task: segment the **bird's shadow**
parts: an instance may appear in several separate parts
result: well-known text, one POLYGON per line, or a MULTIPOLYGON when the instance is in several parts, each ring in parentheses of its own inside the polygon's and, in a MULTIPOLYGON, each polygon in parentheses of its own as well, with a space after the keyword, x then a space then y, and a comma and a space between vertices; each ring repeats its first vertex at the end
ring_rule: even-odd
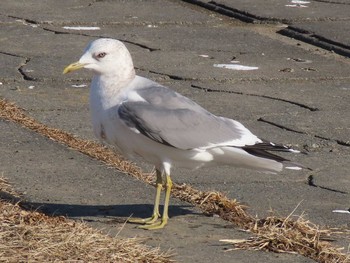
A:
MULTIPOLYGON (((118 217, 123 217, 127 218, 131 216, 141 218, 150 216, 153 210, 153 205, 149 204, 134 204, 112 205, 90 205, 68 204, 39 203, 25 203, 24 207, 25 206, 30 206, 32 210, 34 208, 48 215, 64 216, 71 217, 89 217, 94 216, 101 217, 99 216, 118 217)), ((169 207, 169 212, 170 216, 177 216, 189 214, 194 214, 189 208, 191 206, 180 206, 174 205, 169 207)), ((162 213, 162 205, 160 209, 162 213)))
MULTIPOLYGON (((34 202, 23 200, 4 193, 0 193, 0 198, 11 203, 18 203, 23 208, 31 211, 35 210, 51 216, 63 216, 71 218, 90 218, 96 217, 123 218, 136 217, 141 218, 148 217, 152 214, 153 208, 153 204, 131 204, 109 205, 91 205, 56 203, 34 202)), ((190 205, 171 205, 169 208, 169 216, 172 217, 191 214, 196 214, 196 212, 192 210, 190 205)), ((160 206, 160 211, 162 214, 163 206, 160 206)))

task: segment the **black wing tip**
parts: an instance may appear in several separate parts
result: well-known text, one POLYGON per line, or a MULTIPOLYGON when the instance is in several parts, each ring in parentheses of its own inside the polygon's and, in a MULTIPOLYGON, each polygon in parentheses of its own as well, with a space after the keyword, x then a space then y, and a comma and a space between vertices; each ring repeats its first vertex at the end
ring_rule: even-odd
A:
POLYGON ((307 152, 303 151, 296 150, 288 146, 280 144, 276 144, 268 141, 263 141, 263 142, 252 145, 242 147, 242 149, 246 151, 248 153, 257 157, 273 160, 282 163, 285 169, 294 170, 299 170, 306 169, 310 171, 314 170, 301 164, 293 162, 278 155, 272 153, 269 151, 275 152, 279 152, 298 153, 307 154, 307 152))
POLYGON ((252 147, 248 147, 244 146, 246 147, 242 147, 243 150, 247 152, 247 153, 257 157, 273 160, 274 160, 281 163, 289 161, 289 160, 282 157, 269 152, 265 149, 255 148, 251 146, 252 147))
POLYGON ((288 145, 274 143, 266 140, 262 140, 262 142, 254 145, 252 145, 252 147, 261 148, 265 149, 263 150, 273 151, 290 152, 295 153, 299 153, 307 155, 308 154, 307 152, 303 150, 299 150, 295 149, 290 146, 286 146, 288 145))

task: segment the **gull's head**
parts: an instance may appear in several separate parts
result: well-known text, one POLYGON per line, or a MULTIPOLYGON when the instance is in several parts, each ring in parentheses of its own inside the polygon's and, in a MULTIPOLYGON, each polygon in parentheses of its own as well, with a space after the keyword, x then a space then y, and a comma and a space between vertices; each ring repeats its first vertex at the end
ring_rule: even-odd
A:
POLYGON ((114 39, 102 38, 93 41, 89 43, 80 59, 76 62, 69 65, 64 69, 63 73, 65 74, 79 69, 84 68, 91 70, 96 74, 101 75, 120 75, 120 73, 124 73, 122 75, 129 72, 131 73, 135 71, 134 70, 132 60, 129 52, 123 43, 114 39))

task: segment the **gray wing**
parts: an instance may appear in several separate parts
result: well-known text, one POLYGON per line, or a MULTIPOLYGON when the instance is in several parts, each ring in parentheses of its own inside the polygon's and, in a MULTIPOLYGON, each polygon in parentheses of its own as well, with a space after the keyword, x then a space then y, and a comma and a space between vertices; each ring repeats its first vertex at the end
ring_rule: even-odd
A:
POLYGON ((145 100, 143 101, 126 101, 121 104, 118 111, 120 117, 128 127, 136 129, 142 134, 153 140, 166 145, 182 149, 189 149, 213 146, 219 144, 226 144, 232 146, 244 146, 240 143, 235 144, 233 141, 238 140, 247 134, 257 138, 241 125, 229 119, 218 117, 210 113, 194 102, 187 98, 171 90, 161 86, 155 86, 135 91, 145 100))

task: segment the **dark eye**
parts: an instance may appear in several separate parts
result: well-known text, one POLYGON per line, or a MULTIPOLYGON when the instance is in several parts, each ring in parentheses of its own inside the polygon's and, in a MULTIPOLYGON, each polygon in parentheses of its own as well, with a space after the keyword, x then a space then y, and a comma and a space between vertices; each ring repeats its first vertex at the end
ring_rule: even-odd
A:
POLYGON ((106 53, 104 52, 100 52, 102 53, 98 53, 96 57, 98 58, 102 58, 106 56, 106 53))

